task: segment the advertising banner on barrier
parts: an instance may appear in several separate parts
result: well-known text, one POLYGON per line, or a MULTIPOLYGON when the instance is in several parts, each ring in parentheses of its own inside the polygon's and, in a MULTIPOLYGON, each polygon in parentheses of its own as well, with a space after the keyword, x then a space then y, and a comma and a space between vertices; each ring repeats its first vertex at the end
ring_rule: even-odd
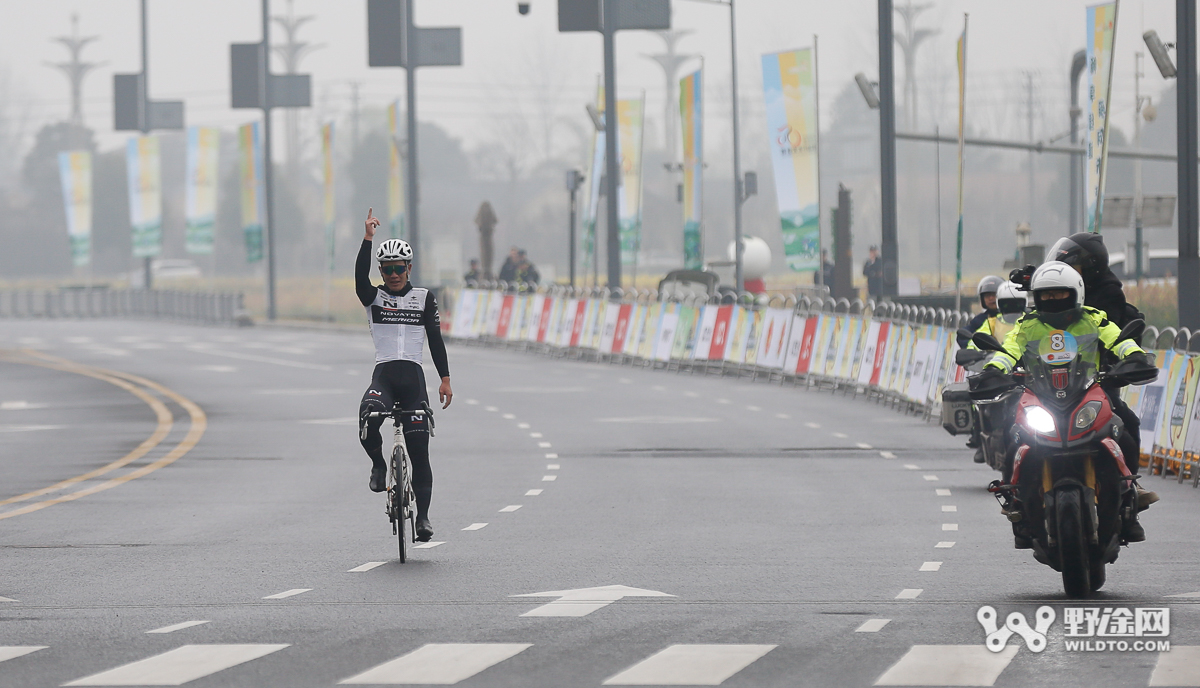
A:
POLYGON ((812 48, 762 55, 763 78, 767 123, 786 262, 792 271, 809 271, 819 268, 820 221, 816 78, 813 66, 814 57, 812 48))
POLYGON ((488 328, 492 331, 488 333, 501 339, 506 339, 512 318, 514 305, 514 296, 510 295, 506 295, 501 298, 499 312, 494 329, 488 328))
POLYGON ((658 360, 656 353, 656 348, 658 341, 658 337, 663 320, 663 314, 669 307, 661 303, 654 303, 648 307, 641 336, 641 340, 638 345, 638 355, 647 360, 658 360))
POLYGON ((1176 399, 1180 392, 1187 392, 1183 385, 1189 357, 1185 354, 1175 353, 1169 366, 1165 365, 1158 375, 1166 378, 1162 403, 1162 412, 1154 442, 1159 447, 1165 449, 1170 448, 1170 421, 1177 402, 1182 403, 1183 399, 1176 399))
POLYGON ((93 210, 93 190, 92 155, 90 151, 61 151, 58 156, 60 179, 67 223, 67 229, 73 265, 78 266, 89 265, 91 258, 91 241, 93 210))
POLYGON ((1168 397, 1173 400, 1169 412, 1165 417, 1165 434, 1166 446, 1177 451, 1184 450, 1196 395, 1197 383, 1200 378, 1200 363, 1195 355, 1180 356, 1183 360, 1175 391, 1168 397))
POLYGON ((197 254, 212 254, 214 245, 214 230, 219 178, 218 160, 220 143, 220 130, 216 128, 192 126, 187 129, 185 211, 186 219, 185 242, 187 252, 197 254))
POLYGON ((782 366, 783 373, 792 374, 808 374, 813 352, 813 341, 816 335, 819 323, 819 316, 811 316, 791 315, 791 320, 785 354, 782 366))
POLYGON ((600 340, 596 348, 600 353, 611 354, 614 346, 617 329, 617 325, 620 315, 622 304, 610 302, 602 305, 602 309, 603 313, 600 319, 602 322, 600 340))
POLYGON ((650 307, 645 304, 635 304, 631 312, 630 319, 622 351, 623 354, 630 356, 638 356, 641 345, 641 339, 644 334, 645 324, 650 307))
POLYGON ((1160 374, 1156 380, 1141 387, 1140 402, 1138 407, 1134 409, 1137 413, 1141 422, 1140 445, 1142 453, 1148 453, 1152 452, 1156 437, 1156 433, 1166 391, 1166 377, 1164 373, 1168 370, 1175 355, 1175 351, 1167 350, 1158 353, 1156 362, 1160 369, 1160 374))
POLYGON ((653 347, 653 360, 657 361, 666 362, 670 360, 673 345, 678 327, 679 313, 681 305, 677 303, 664 303, 661 307, 660 321, 653 347))
POLYGON ((132 231, 133 257, 151 257, 160 255, 162 251, 162 203, 160 142, 157 136, 134 136, 127 141, 126 157, 130 220, 132 231))
POLYGON ((698 70, 680 81, 680 110, 683 145, 683 198, 682 202, 684 227, 683 240, 685 269, 698 270, 703 268, 702 226, 703 204, 703 144, 702 99, 703 83, 702 70, 698 70))
POLYGON ((679 311, 679 317, 676 325, 674 341, 672 344, 670 358, 674 360, 690 359, 691 349, 693 345, 697 328, 697 322, 701 314, 698 308, 691 306, 682 306, 679 311))
POLYGON ((763 313, 761 330, 762 334, 758 340, 755 355, 757 364, 767 369, 781 369, 784 365, 784 358, 787 351, 789 331, 792 320, 792 313, 790 309, 769 307, 763 313))
POLYGON ((474 319, 474 312, 479 293, 476 289, 463 289, 459 295, 455 307, 450 336, 465 338, 473 338, 476 334, 471 331, 471 325, 474 319))
POLYGON ((718 307, 714 306, 703 306, 701 312, 694 341, 691 350, 690 359, 707 360, 715 329, 718 307))
POLYGON ((265 198, 262 148, 258 121, 239 127, 238 134, 240 161, 240 182, 241 216, 247 263, 254 263, 263 259, 263 227, 265 220, 263 203, 265 198))

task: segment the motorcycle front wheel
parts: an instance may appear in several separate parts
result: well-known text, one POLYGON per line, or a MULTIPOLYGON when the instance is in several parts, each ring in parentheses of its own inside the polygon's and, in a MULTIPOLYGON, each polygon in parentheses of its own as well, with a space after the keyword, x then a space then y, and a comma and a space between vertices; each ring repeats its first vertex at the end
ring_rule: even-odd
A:
POLYGON ((1086 598, 1092 591, 1091 573, 1092 569, 1088 541, 1083 523, 1084 511, 1080 493, 1077 489, 1065 489, 1056 494, 1056 504, 1060 566, 1064 589, 1068 597, 1076 599, 1086 598))

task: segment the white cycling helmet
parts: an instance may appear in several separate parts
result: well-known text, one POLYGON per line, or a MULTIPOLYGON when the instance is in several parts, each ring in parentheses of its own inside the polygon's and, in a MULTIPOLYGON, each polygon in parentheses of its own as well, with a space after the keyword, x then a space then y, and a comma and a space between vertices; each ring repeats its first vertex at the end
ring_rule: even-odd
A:
POLYGON ((376 257, 379 262, 402 261, 411 261, 413 258, 413 251, 410 245, 405 241, 398 239, 388 239, 381 244, 377 250, 376 257))
POLYGON ((1078 319, 1082 313, 1085 296, 1085 290, 1083 278, 1075 269, 1065 262, 1049 261, 1037 268, 1031 279, 1030 290, 1034 298, 1034 307, 1040 319, 1052 326, 1063 328, 1078 319), (1043 296, 1047 291, 1066 290, 1071 291, 1071 297, 1066 299, 1044 299, 1043 296))
POLYGON ((1027 307, 1027 298, 1025 293, 1019 290, 1018 285, 1012 282, 1005 281, 997 290, 997 308, 1001 314, 1023 314, 1027 307))

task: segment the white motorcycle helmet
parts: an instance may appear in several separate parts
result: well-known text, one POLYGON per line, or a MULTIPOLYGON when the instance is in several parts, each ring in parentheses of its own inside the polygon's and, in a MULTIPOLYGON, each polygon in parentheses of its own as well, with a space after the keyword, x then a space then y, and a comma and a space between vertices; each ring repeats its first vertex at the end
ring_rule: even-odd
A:
POLYGON ((1058 261, 1049 261, 1037 268, 1032 277, 1030 287, 1034 300, 1034 308, 1039 318, 1048 325, 1062 330, 1079 319, 1082 315, 1085 296, 1085 290, 1083 278, 1075 269, 1066 263, 1058 261), (1065 290, 1070 291, 1070 297, 1063 299, 1045 299, 1046 292, 1065 290))
POLYGON ((999 312, 998 317, 1008 324, 1012 324, 1025 314, 1028 303, 1026 293, 1020 291, 1018 285, 1012 282, 1004 282, 997 291, 997 308, 999 312))

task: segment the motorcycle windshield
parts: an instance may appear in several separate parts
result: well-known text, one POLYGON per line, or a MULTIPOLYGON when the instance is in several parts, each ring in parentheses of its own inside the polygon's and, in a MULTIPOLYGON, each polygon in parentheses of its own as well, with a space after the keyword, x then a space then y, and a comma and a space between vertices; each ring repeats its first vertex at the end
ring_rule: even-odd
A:
POLYGON ((1095 378, 1099 344, 1098 333, 1074 334, 1060 329, 1039 340, 1029 342, 1022 363, 1027 372, 1025 385, 1043 402, 1061 409, 1071 407, 1073 403, 1090 385, 1095 378))

